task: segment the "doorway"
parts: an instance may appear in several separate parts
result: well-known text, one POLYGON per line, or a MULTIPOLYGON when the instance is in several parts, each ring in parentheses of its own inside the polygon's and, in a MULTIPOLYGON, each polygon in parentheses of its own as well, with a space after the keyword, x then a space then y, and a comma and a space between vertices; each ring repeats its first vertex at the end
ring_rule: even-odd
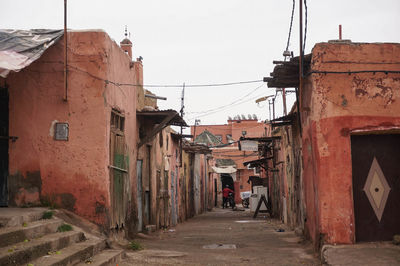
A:
POLYGON ((400 152, 400 134, 372 134, 370 135, 355 135, 351 136, 352 171, 353 191, 354 208, 356 235, 356 241, 381 241, 392 240, 394 234, 400 234, 400 212, 398 211, 400 208, 400 152))
POLYGON ((125 225, 127 198, 126 192, 128 175, 128 165, 127 148, 125 143, 124 130, 124 116, 118 111, 113 109, 111 113, 110 147, 110 176, 111 202, 111 228, 116 230, 123 229, 125 225))
POLYGON ((8 156, 9 144, 9 101, 8 86, 0 86, 0 206, 3 207, 8 206, 8 186, 7 188, 8 177, 9 155, 8 156))
POLYGON ((137 174, 137 202, 138 222, 137 232, 142 232, 143 228, 143 188, 142 175, 142 171, 143 161, 141 160, 137 160, 137 166, 136 164, 137 174))
POLYGON ((228 174, 221 174, 222 189, 223 189, 227 186, 230 188, 228 189, 234 190, 234 184, 232 176, 228 174))

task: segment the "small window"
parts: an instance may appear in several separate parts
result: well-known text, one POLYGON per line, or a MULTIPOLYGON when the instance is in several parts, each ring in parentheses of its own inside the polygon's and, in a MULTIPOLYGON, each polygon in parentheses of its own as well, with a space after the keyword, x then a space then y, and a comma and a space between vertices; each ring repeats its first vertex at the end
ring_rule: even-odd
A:
POLYGON ((123 115, 118 110, 114 109, 112 109, 111 114, 111 119, 110 123, 111 125, 111 129, 122 132, 124 131, 124 125, 125 119, 123 115))
POLYGON ((227 143, 231 143, 234 142, 232 138, 232 135, 231 134, 227 134, 226 137, 226 139, 227 143))

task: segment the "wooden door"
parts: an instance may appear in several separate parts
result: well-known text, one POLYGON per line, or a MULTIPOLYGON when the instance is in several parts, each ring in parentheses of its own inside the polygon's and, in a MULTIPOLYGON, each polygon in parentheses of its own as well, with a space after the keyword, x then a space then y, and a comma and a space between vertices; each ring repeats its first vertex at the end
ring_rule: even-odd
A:
POLYGON ((129 165, 127 147, 125 143, 124 130, 124 118, 121 113, 113 109, 111 116, 110 145, 110 179, 111 201, 111 228, 116 229, 123 229, 125 225, 125 221, 127 209, 127 203, 129 187, 127 184, 128 176, 128 167, 129 165))
POLYGON ((137 160, 137 205, 138 221, 138 225, 137 229, 139 233, 140 232, 143 230, 143 192, 142 171, 143 161, 141 160, 137 160))
POLYGON ((353 189, 354 208, 356 235, 356 241, 378 241, 391 240, 394 234, 400 234, 400 134, 381 134, 379 135, 356 135, 351 137, 352 159, 353 189))
POLYGON ((9 155, 8 153, 9 145, 9 99, 7 87, 0 87, 0 206, 8 206, 8 190, 7 185, 8 173, 9 155))

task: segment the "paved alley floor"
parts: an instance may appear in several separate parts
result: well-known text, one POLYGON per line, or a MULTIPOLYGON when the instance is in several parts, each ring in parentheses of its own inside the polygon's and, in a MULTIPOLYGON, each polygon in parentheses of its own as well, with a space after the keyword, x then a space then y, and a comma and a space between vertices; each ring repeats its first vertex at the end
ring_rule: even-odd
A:
POLYGON ((236 211, 220 209, 214 209, 213 211, 197 216, 174 228, 156 234, 154 239, 139 239, 135 240, 143 246, 145 250, 134 252, 127 252, 128 257, 118 266, 137 265, 320 265, 319 261, 313 253, 310 245, 305 243, 291 231, 287 231, 285 227, 278 221, 263 217, 262 212, 257 219, 253 219, 248 211, 236 211), (277 232, 283 228, 285 232, 277 232))

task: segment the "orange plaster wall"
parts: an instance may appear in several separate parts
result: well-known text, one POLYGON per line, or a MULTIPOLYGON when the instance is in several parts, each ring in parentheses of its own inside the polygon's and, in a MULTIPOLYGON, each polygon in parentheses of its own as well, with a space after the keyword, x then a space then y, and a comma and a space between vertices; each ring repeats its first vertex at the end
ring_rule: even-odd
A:
MULTIPOLYGON (((352 190, 352 175, 350 135, 358 131, 370 132, 383 131, 400 128, 400 74, 369 73, 359 74, 312 74, 302 94, 303 151, 305 196, 306 200, 307 228, 309 234, 316 244, 320 241, 327 243, 354 243, 355 235, 352 190)), ((385 69, 386 70, 398 70, 400 58, 400 44, 317 44, 313 50, 312 69, 317 70, 336 71, 385 69)))
MULTIPOLYGON (((109 191, 109 129, 111 108, 116 107, 125 113, 127 143, 133 150, 136 139, 134 132, 136 115, 135 111, 136 94, 133 88, 116 88, 98 78, 127 83, 136 83, 135 69, 129 69, 129 59, 117 45, 108 36, 104 31, 96 32, 69 32, 69 45, 68 102, 63 102, 63 43, 59 42, 47 50, 41 58, 19 73, 13 73, 7 79, 10 89, 10 135, 19 136, 18 141, 10 145, 10 179, 22 177, 27 184, 29 176, 35 173, 39 179, 34 184, 39 190, 41 198, 54 202, 61 207, 69 209, 99 224, 107 224, 110 204, 109 191), (69 141, 54 141, 53 136, 53 125, 56 121, 69 123, 69 141)), ((11 201, 12 205, 39 204, 39 198, 28 200, 27 193, 23 193, 25 183, 11 201)), ((131 178, 135 170, 133 166, 130 170, 131 178)), ((135 162, 132 157, 131 164, 135 162)))

